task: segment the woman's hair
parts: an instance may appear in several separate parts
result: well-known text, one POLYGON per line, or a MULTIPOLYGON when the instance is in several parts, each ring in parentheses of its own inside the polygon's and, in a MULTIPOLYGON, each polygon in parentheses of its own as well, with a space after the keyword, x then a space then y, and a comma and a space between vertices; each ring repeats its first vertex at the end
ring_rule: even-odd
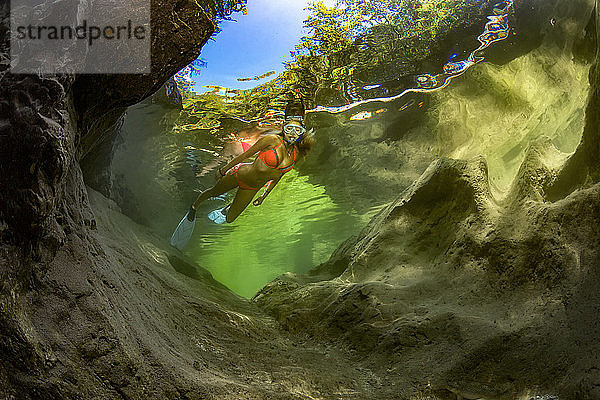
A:
POLYGON ((301 158, 304 158, 312 148, 314 145, 316 141, 315 141, 312 129, 308 132, 305 132, 299 142, 296 143, 300 152, 301 158))

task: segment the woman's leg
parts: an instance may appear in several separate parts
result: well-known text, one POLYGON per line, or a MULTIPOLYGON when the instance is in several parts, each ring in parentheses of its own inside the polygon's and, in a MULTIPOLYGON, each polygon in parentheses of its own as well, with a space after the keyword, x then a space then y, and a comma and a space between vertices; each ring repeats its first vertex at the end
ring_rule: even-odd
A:
POLYGON ((243 211, 249 204, 257 193, 257 190, 245 190, 240 188, 237 192, 234 200, 228 210, 226 216, 226 222, 230 223, 234 221, 243 211))
POLYGON ((201 193, 192 205, 193 210, 197 210, 199 205, 204 201, 209 198, 218 196, 238 186, 235 176, 231 175, 226 175, 220 179, 213 187, 206 190, 201 193))

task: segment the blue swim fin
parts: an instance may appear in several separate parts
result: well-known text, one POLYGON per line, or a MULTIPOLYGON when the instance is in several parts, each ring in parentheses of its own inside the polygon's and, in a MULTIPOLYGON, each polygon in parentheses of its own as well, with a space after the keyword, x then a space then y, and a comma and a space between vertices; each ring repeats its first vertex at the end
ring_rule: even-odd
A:
POLYGON ((208 218, 212 221, 217 224, 222 224, 226 222, 226 214, 228 210, 225 210, 230 206, 228 205, 226 206, 212 211, 208 214, 208 218))
POLYGON ((180 250, 184 250, 183 249, 191 237, 195 226, 196 220, 195 215, 192 220, 188 219, 188 215, 191 211, 188 211, 178 225, 173 234, 171 238, 170 244, 180 250))

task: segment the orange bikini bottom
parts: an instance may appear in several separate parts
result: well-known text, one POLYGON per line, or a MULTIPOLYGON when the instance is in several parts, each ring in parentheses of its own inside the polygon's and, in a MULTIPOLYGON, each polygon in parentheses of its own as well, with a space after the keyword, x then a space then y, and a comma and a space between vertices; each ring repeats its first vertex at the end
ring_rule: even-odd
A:
POLYGON ((239 174, 239 169, 241 165, 244 165, 244 163, 239 163, 230 169, 226 174, 235 176, 237 182, 239 187, 240 188, 244 190, 257 190, 260 188, 253 187, 245 183, 240 179, 239 174))

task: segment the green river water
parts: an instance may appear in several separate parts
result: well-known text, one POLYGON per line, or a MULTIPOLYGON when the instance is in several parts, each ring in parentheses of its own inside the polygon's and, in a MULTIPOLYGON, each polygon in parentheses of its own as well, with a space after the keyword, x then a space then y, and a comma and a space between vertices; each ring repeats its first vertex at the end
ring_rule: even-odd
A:
POLYGON ((200 210, 195 232, 185 252, 209 270, 215 278, 243 296, 250 297, 267 282, 279 275, 287 272, 302 273, 327 260, 338 245, 356 232, 357 227, 363 226, 377 209, 365 214, 359 215, 346 204, 337 204, 325 193, 325 189, 310 183, 307 176, 300 176, 295 170, 286 175, 262 205, 257 207, 250 205, 233 224, 216 225, 206 218, 207 210, 222 207, 225 203, 220 200, 207 201, 200 210))

